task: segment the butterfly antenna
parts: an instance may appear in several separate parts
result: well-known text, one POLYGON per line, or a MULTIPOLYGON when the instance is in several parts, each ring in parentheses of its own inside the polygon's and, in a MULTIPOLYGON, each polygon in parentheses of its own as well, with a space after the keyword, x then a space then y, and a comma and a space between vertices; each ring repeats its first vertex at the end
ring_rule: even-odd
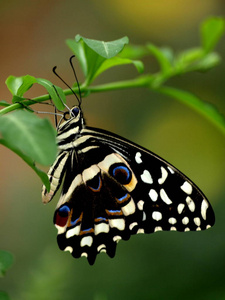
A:
POLYGON ((74 74, 74 76, 76 80, 78 88, 80 99, 79 98, 79 103, 81 106, 82 99, 80 87, 78 79, 76 73, 74 66, 73 61, 72 61, 75 56, 74 54, 72 57, 71 55, 69 62, 70 60, 70 64, 74 74))
POLYGON ((56 71, 57 66, 56 65, 53 69, 53 73, 68 87, 75 96, 80 106, 80 100, 76 94, 73 90, 62 78, 56 71))

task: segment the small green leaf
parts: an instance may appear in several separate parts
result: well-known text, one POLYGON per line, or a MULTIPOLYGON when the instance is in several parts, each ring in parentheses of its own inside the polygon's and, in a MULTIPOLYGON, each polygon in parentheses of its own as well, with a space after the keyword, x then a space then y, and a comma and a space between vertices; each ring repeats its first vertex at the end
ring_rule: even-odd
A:
POLYGON ((75 41, 75 39, 67 39, 66 42, 67 45, 70 49, 75 55, 78 60, 79 60, 81 67, 82 70, 85 77, 86 79, 88 72, 87 57, 86 57, 84 48, 82 44, 75 41))
POLYGON ((10 252, 2 250, 0 250, 0 277, 3 277, 8 269, 9 269, 13 262, 13 256, 10 252))
POLYGON ((86 38, 79 35, 78 34, 75 38, 75 41, 78 42, 81 40, 90 48, 94 51, 99 55, 107 59, 111 58, 117 55, 121 52, 124 47, 124 45, 129 43, 129 41, 128 37, 124 37, 120 39, 114 41, 108 42, 100 41, 86 38))
POLYGON ((193 48, 180 52, 177 56, 175 62, 176 67, 182 70, 183 69, 201 59, 204 55, 204 54, 201 48, 197 47, 199 48, 193 48))
POLYGON ((36 82, 44 87, 45 87, 49 94, 56 107, 58 110, 62 110, 65 108, 64 103, 66 103, 66 98, 64 93, 62 89, 62 88, 59 87, 54 85, 49 81, 45 79, 39 78, 38 79, 37 77, 36 82), (57 89, 57 93, 56 91, 57 89))
POLYGON ((34 83, 36 82, 36 78, 35 78, 32 76, 28 75, 20 77, 10 76, 9 76, 6 81, 6 84, 8 88, 12 94, 21 97, 23 97, 24 93, 31 88, 34 83))
POLYGON ((122 58, 126 58, 134 60, 140 59, 144 57, 145 56, 149 55, 149 52, 146 46, 138 45, 126 45, 123 49, 119 54, 118 56, 122 58))
POLYGON ((114 57, 110 59, 104 61, 96 73, 93 79, 97 77, 102 73, 108 69, 109 69, 115 66, 122 65, 133 64, 137 69, 139 73, 142 73, 144 70, 144 66, 142 62, 140 61, 123 58, 118 57, 114 57))
POLYGON ((1 101, 0 102, 0 106, 6 107, 11 105, 7 102, 8 101, 3 100, 1 101))
POLYGON ((225 133, 225 117, 219 112, 215 106, 202 100, 193 94, 189 92, 177 89, 177 88, 168 87, 164 86, 157 89, 157 91, 161 93, 171 97, 185 104, 201 114, 211 121, 215 125, 224 133, 225 133))
POLYGON ((77 35, 74 40, 67 40, 67 44, 73 52, 77 57, 79 61, 86 80, 84 85, 88 85, 101 73, 109 67, 104 68, 100 72, 99 69, 105 60, 111 59, 121 52, 124 46, 124 45, 128 43, 128 38, 126 37, 120 39, 115 41, 109 42, 88 39, 78 35, 77 35))
POLYGON ((171 70, 172 68, 171 59, 172 61, 171 56, 172 52, 171 51, 169 52, 167 48, 166 52, 164 48, 161 49, 152 44, 148 44, 147 47, 152 54, 154 55, 158 62, 160 66, 161 70, 163 74, 168 74, 171 70))
POLYGON ((225 30, 225 19, 221 17, 211 17, 202 23, 201 28, 201 34, 202 46, 205 52, 207 53, 213 50, 218 42, 224 34, 225 30))
POLYGON ((213 68, 218 65, 221 61, 221 58, 217 53, 213 52, 211 53, 209 53, 206 55, 200 60, 195 64, 195 68, 197 71, 201 71, 203 72, 208 71, 208 70, 213 68))
POLYGON ((40 119, 35 115, 29 112, 21 110, 18 110, 0 117, 0 132, 4 140, 8 143, 15 149, 16 149, 26 156, 30 157, 32 160, 37 162, 43 165, 48 165, 52 163, 56 157, 57 149, 55 136, 55 132, 50 122, 46 119, 40 119))

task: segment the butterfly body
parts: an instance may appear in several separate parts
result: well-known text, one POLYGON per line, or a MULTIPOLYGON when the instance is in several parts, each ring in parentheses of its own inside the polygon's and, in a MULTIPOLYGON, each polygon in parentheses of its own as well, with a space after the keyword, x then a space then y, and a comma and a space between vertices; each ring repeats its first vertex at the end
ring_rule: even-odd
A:
POLYGON ((43 187, 43 202, 47 203, 52 199, 63 181, 62 193, 56 208, 53 222, 58 230, 58 243, 61 250, 69 251, 76 258, 86 256, 90 264, 93 264, 98 253, 105 252, 111 257, 115 256, 116 246, 120 239, 128 240, 132 234, 143 233, 151 233, 162 230, 177 231, 203 230, 213 226, 215 219, 211 206, 204 195, 195 184, 173 166, 153 153, 121 137, 105 130, 85 126, 80 107, 74 107, 70 119, 66 121, 59 127, 57 138, 59 153, 48 173, 51 185, 50 193, 43 187))

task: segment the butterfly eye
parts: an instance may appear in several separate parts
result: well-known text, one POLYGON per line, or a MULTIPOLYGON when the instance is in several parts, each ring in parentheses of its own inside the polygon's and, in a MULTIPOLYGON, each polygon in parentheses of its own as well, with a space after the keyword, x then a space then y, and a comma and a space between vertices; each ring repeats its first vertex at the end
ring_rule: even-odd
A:
POLYGON ((112 169, 111 173, 114 178, 122 184, 128 184, 130 181, 132 176, 131 171, 128 169, 129 168, 123 165, 118 165, 112 169))
POLYGON ((79 107, 77 107, 77 106, 73 108, 72 111, 72 115, 75 117, 78 115, 80 110, 79 107))
POLYGON ((63 205, 65 206, 60 207, 56 213, 55 218, 55 224, 59 226, 63 227, 67 224, 68 216, 69 218, 70 209, 67 205, 63 205))

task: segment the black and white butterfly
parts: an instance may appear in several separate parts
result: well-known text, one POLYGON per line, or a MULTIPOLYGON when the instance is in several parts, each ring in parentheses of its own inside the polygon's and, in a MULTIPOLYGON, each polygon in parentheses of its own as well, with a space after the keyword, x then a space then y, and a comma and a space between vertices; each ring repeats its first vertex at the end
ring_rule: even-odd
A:
POLYGON ((76 258, 86 256, 90 265, 94 264, 97 254, 105 251, 110 257, 114 257, 118 240, 128 240, 132 234, 143 233, 153 233, 159 231, 193 231, 204 230, 211 227, 215 221, 214 213, 210 204, 204 195, 194 183, 173 166, 155 154, 119 136, 104 130, 86 126, 84 120, 80 104, 69 110, 70 117, 59 126, 57 138, 59 153, 48 173, 51 185, 49 193, 44 186, 42 194, 44 203, 49 202, 54 196, 63 181, 62 192, 54 216, 54 223, 58 231, 57 239, 60 250, 68 251, 76 258))

